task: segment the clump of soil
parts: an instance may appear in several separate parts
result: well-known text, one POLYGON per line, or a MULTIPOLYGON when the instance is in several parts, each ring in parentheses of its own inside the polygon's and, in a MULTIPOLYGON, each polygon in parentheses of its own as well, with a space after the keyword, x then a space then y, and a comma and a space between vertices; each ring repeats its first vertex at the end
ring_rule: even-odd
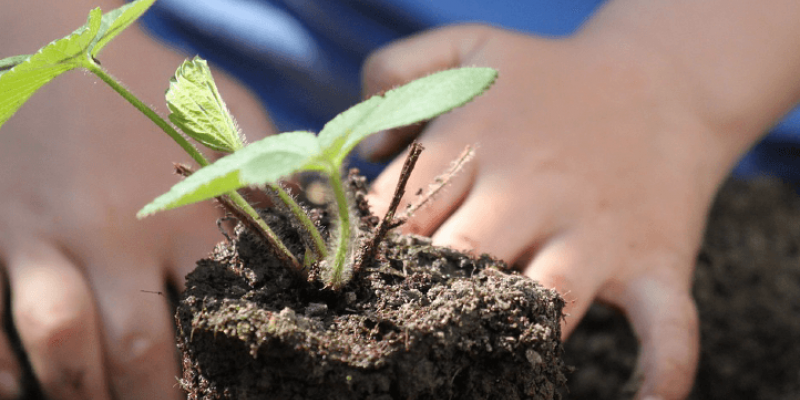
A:
MULTIPOLYGON (((428 239, 389 233, 375 262, 365 266, 347 286, 336 292, 306 280, 277 262, 259 240, 240 228, 233 242, 218 245, 211 257, 200 261, 196 270, 187 277, 187 288, 178 307, 177 316, 179 349, 183 354, 184 373, 180 383, 193 399, 561 399, 557 388, 566 383, 560 336, 563 300, 555 293, 518 274, 506 271, 506 265, 487 256, 475 257, 431 245, 428 239)), ((284 223, 284 235, 292 240, 291 226, 284 223)), ((271 215, 273 225, 284 217, 271 215)), ((365 214, 361 225, 373 219, 365 214)))
MULTIPOLYGON (((761 400, 800 399, 800 261, 800 200, 794 187, 774 180, 729 181, 719 193, 709 219, 704 244, 698 258, 693 290, 701 322, 701 356, 695 385, 689 399, 706 400, 761 400)), ((565 361, 576 368, 569 381, 569 399, 628 399, 633 397, 636 385, 628 382, 635 364, 638 347, 636 340, 623 316, 613 310, 595 305, 566 344, 565 361)))

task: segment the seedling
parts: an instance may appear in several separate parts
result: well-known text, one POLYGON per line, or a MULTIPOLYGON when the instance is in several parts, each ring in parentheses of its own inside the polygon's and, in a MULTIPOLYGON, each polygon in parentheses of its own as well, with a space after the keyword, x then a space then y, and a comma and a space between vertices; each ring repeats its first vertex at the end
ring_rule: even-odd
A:
POLYGON ((104 46, 145 12, 156 0, 136 0, 102 16, 99 7, 91 11, 86 24, 65 38, 52 42, 31 56, 17 56, 0 60, 0 126, 13 115, 36 90, 66 71, 82 68, 98 76, 175 140, 202 168, 196 171, 181 169, 186 178, 138 212, 139 217, 216 197, 236 216, 263 235, 279 256, 295 268, 301 269, 315 262, 323 266, 321 275, 326 286, 336 289, 347 283, 352 274, 357 231, 353 226, 353 211, 342 181, 342 170, 346 157, 359 142, 371 134, 430 119, 466 103, 487 89, 496 78, 498 72, 489 68, 461 68, 435 73, 371 98, 348 109, 326 124, 318 135, 305 131, 281 133, 247 145, 218 92, 206 62, 196 57, 183 63, 176 71, 166 95, 171 125, 137 98, 101 67, 96 58, 104 46), (336 219, 334 232, 327 243, 323 240, 318 228, 295 201, 280 187, 280 180, 302 171, 315 171, 327 177, 334 199, 336 219), (281 240, 236 191, 245 187, 267 187, 291 212, 307 235, 307 245, 302 264, 281 240), (230 154, 211 164, 184 136, 190 137, 208 148, 230 154))

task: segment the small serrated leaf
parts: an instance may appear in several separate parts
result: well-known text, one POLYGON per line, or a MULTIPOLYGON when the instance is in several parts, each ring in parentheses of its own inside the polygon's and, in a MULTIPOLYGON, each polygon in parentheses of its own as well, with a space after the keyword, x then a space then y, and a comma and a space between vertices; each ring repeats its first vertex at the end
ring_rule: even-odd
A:
POLYGON ((9 70, 0 75, 0 127, 4 124, 38 89, 62 73, 81 66, 85 59, 85 54, 100 25, 102 14, 98 7, 91 11, 85 24, 66 37, 52 42, 23 61, 16 60, 17 64, 9 70))
POLYGON ((320 143, 325 151, 337 164, 341 163, 351 150, 368 135, 380 131, 399 127, 430 119, 463 105, 488 89, 497 77, 497 71, 491 68, 469 67, 442 71, 416 80, 387 92, 383 95, 377 95, 346 110, 325 125, 319 135, 320 143))
POLYGON ((295 131, 266 137, 197 171, 171 188, 168 192, 160 196, 137 213, 137 217, 141 218, 154 213, 212 198, 246 186, 261 185, 274 182, 301 169, 320 169, 316 164, 316 159, 320 152, 318 141, 313 132, 295 131))
POLYGON ((170 86, 166 94, 167 103, 171 113, 168 118, 187 135, 213 150, 231 153, 241 149, 244 145, 238 128, 219 93, 206 61, 198 57, 184 61, 170 81, 170 86))
POLYGON ((96 58, 99 53, 110 41, 134 22, 143 14, 144 14, 156 0, 136 0, 122 6, 103 15, 100 28, 91 45, 91 55, 96 58))

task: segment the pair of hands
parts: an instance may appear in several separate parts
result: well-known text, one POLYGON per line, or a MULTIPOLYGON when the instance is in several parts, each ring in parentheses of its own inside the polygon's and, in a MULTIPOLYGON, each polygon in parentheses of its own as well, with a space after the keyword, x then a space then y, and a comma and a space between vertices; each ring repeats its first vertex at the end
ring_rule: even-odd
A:
MULTIPOLYGON (((718 184, 737 155, 718 143, 720 135, 690 107, 689 90, 656 57, 593 41, 587 34, 564 40, 547 40, 481 26, 461 26, 434 31, 396 43, 372 56, 364 67, 365 91, 371 94, 437 70, 464 65, 492 66, 501 72, 495 87, 472 103, 428 124, 419 138, 426 148, 409 182, 409 188, 425 187, 469 144, 478 144, 476 157, 432 206, 418 212, 405 229, 433 236, 435 244, 490 253, 520 267, 530 277, 559 290, 568 300, 564 337, 570 334, 594 298, 614 305, 625 311, 642 343, 640 366, 645 378, 641 396, 656 394, 668 399, 684 398, 692 383, 698 348, 697 315, 690 291, 692 270, 708 207, 718 184)), ((219 212, 210 204, 195 205, 139 221, 133 216, 139 208, 174 183, 169 163, 186 159, 174 145, 106 87, 86 84, 89 78, 73 72, 47 87, 4 126, 0 202, 0 255, 11 302, 9 312, 32 367, 46 393, 54 399, 91 398, 180 398, 174 379, 178 373, 168 299, 141 291, 164 291, 167 284, 182 285, 182 278, 220 237, 212 225, 219 212)), ((106 65, 150 103, 163 105, 163 85, 181 61, 137 32, 125 34, 104 52, 106 65), (143 70, 141 62, 123 63, 146 53, 154 62, 143 70)), ((224 79, 220 89, 249 138, 274 131, 250 96, 224 79)), ((0 394, 10 397, 19 379, 20 367, 5 335, 0 338, 0 394)), ((378 136, 361 149, 376 158, 395 152, 413 133, 407 130, 378 136)), ((375 183, 371 201, 379 214, 384 211, 401 166, 396 160, 375 183)), ((84 17, 64 18, 63 14, 52 19, 78 26, 84 17)), ((8 20, 0 38, 21 27, 8 20)), ((11 50, 23 54, 39 44, 11 50)), ((23 10, 5 15, 31 15, 23 10)))

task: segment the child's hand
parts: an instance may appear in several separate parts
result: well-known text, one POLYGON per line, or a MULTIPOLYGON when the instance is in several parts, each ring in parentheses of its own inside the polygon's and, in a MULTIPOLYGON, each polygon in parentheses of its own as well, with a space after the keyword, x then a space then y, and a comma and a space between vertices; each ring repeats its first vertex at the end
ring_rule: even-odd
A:
MULTIPOLYGON (((210 202, 138 220, 134 213, 181 178, 172 174, 172 161, 191 161, 165 134, 94 76, 76 71, 65 74, 40 91, 0 131, 0 205, 0 258, 6 285, 0 298, 10 297, 10 315, 30 363, 43 390, 51 399, 177 399, 182 396, 174 378, 180 374, 175 349, 172 306, 166 292, 167 284, 181 288, 186 273, 222 239, 214 225, 219 213, 210 202)), ((164 95, 170 78, 184 57, 160 47, 135 27, 125 32, 101 54, 102 64, 157 110, 166 115, 164 95)), ((84 23, 87 11, 98 2, 31 2, 8 2, 0 16, 0 55, 29 53, 84 23), (34 26, 20 16, 34 16, 41 22, 34 26)), ((252 141, 271 130, 261 108, 248 94, 217 74, 220 90, 252 141)), ((0 336, 0 398, 10 398, 19 381, 19 366, 4 331, 0 336)), ((119 6, 122 2, 106 1, 100 6, 106 11, 119 6)))
MULTIPOLYGON (((404 228, 418 234, 433 235, 434 244, 489 253, 519 266, 528 276, 558 290, 569 301, 563 337, 568 337, 594 299, 615 305, 627 314, 642 344, 640 363, 645 379, 640 395, 657 394, 667 399, 683 398, 691 387, 698 354, 698 320, 690 290, 692 274, 708 208, 720 181, 737 155, 727 149, 692 107, 692 90, 653 55, 622 47, 603 46, 583 37, 551 41, 481 26, 458 26, 427 33, 397 43, 376 53, 364 66, 365 91, 371 94, 436 70, 459 66, 489 66, 500 70, 496 86, 470 104, 427 124, 419 138, 426 147, 408 184, 411 193, 431 182, 469 144, 477 144, 476 157, 432 205, 420 211, 404 228)), ((393 192, 402 161, 400 156, 374 183, 373 201, 380 216, 393 192)), ((393 153, 413 135, 408 130, 380 135, 361 149, 368 154, 383 156, 393 153)))

